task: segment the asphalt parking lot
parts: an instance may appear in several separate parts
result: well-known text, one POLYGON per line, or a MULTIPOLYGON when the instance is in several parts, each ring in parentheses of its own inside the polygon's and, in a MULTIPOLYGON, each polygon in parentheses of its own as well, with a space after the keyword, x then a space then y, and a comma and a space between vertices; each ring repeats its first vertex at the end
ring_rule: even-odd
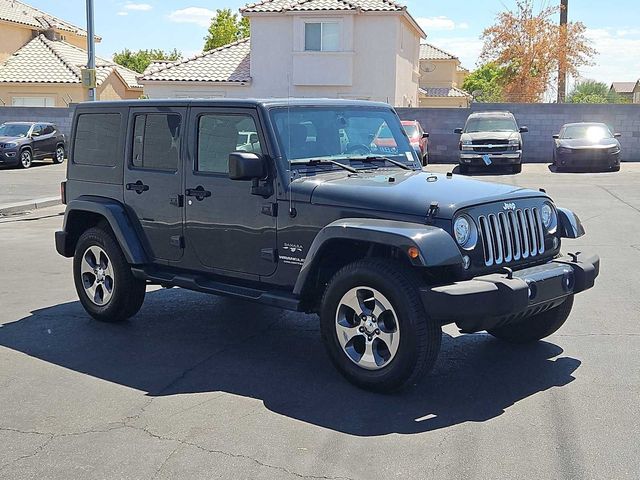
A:
MULTIPOLYGON (((441 356, 433 373, 415 388, 401 394, 384 396, 363 392, 348 384, 332 367, 321 345, 317 318, 177 289, 150 291, 139 315, 124 325, 105 325, 90 321, 75 298, 70 261, 55 254, 52 232, 60 228, 62 207, 55 207, 0 220, 0 479, 98 479, 187 478, 262 479, 386 479, 390 478, 469 479, 637 479, 640 471, 640 317, 640 164, 624 164, 621 173, 591 174, 554 174, 544 165, 525 165, 522 175, 480 176, 482 180, 546 189, 558 203, 579 213, 588 236, 565 243, 565 251, 594 251, 602 256, 602 273, 595 288, 579 296, 567 325, 546 341, 525 348, 506 345, 485 334, 459 335, 454 327, 446 327, 441 356)), ((445 165, 431 168, 443 172, 453 168, 445 165)))

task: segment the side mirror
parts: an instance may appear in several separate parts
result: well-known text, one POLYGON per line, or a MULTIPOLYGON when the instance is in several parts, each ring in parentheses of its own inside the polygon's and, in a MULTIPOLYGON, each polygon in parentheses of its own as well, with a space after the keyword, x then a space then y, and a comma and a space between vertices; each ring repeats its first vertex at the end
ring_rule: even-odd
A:
POLYGON ((428 134, 430 133, 424 132, 422 136, 423 139, 425 139, 429 138, 430 135, 428 134))
POLYGON ((528 127, 524 126, 522 128, 521 126, 519 130, 520 132, 521 133, 528 133, 529 131, 528 127))
POLYGON ((555 134, 552 136, 554 140, 555 138, 556 140, 560 138, 560 135, 559 134, 555 134))
POLYGON ((229 179, 234 180, 242 181, 257 180, 266 177, 267 174, 265 162, 263 158, 253 153, 245 152, 232 152, 229 156, 229 179))
POLYGON ((463 133, 463 129, 461 128, 456 128, 454 131, 455 134, 461 134, 463 133))
POLYGON ((39 137, 40 135, 41 134, 37 132, 33 132, 30 136, 32 138, 39 137))
POLYGON ((622 137, 622 134, 620 133, 615 133, 614 136, 614 138, 618 138, 622 137))

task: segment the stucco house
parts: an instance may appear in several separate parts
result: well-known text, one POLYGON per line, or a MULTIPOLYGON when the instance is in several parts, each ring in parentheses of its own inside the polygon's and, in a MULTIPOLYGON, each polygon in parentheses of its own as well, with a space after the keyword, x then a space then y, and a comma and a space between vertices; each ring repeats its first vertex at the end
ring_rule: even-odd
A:
POLYGON ((420 63, 419 102, 420 107, 463 108, 468 108, 471 102, 471 96, 460 88, 470 71, 461 66, 459 58, 431 44, 423 43, 420 47, 420 63))
POLYGON ((241 9, 242 15, 250 19, 251 37, 176 63, 153 69, 138 80, 145 86, 145 94, 152 98, 177 97, 321 97, 374 100, 407 107, 418 106, 419 61, 419 44, 427 36, 405 7, 391 0, 266 0, 260 3, 250 4, 241 9))
POLYGON ((637 82, 613 82, 610 88, 610 93, 615 93, 625 100, 631 103, 640 103, 640 80, 637 82))
MULTIPOLYGON (((87 64, 87 35, 85 30, 17 0, 0 0, 0 105, 24 106, 60 107, 86 99, 87 92, 82 85, 81 70, 87 64)), ((143 92, 142 86, 137 82, 137 73, 107 60, 97 58, 97 98, 103 100, 130 99, 139 98, 143 92)))

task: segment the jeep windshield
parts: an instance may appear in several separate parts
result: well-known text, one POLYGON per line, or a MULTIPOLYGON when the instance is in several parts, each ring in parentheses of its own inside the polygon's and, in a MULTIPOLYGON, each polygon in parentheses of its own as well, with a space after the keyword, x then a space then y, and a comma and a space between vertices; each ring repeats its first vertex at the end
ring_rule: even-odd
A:
POLYGON ((391 109, 359 107, 291 107, 271 110, 271 117, 276 130, 278 142, 285 161, 290 162, 292 166, 306 166, 338 168, 337 162, 351 167, 368 169, 385 167, 398 168, 415 168, 418 159, 397 117, 391 109))
POLYGON ((504 116, 479 116, 477 117, 472 117, 468 119, 464 132, 465 133, 494 132, 517 132, 518 130, 517 124, 513 118, 504 116))
POLYGON ((0 137, 26 137, 30 129, 30 125, 26 124, 4 124, 0 126, 0 137))

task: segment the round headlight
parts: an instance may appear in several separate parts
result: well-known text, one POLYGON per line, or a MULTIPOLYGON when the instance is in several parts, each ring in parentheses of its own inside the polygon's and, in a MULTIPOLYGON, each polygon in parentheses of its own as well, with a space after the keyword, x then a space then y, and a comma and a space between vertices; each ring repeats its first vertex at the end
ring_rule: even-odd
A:
POLYGON ((454 232, 456 240, 459 245, 463 247, 467 245, 471 237, 471 226, 469 221, 466 217, 462 216, 455 221, 454 226, 454 232))
POLYGON ((547 203, 542 206, 541 211, 541 216, 542 222, 544 226, 548 231, 552 232, 556 227, 557 223, 557 219, 555 211, 550 204, 547 203))

